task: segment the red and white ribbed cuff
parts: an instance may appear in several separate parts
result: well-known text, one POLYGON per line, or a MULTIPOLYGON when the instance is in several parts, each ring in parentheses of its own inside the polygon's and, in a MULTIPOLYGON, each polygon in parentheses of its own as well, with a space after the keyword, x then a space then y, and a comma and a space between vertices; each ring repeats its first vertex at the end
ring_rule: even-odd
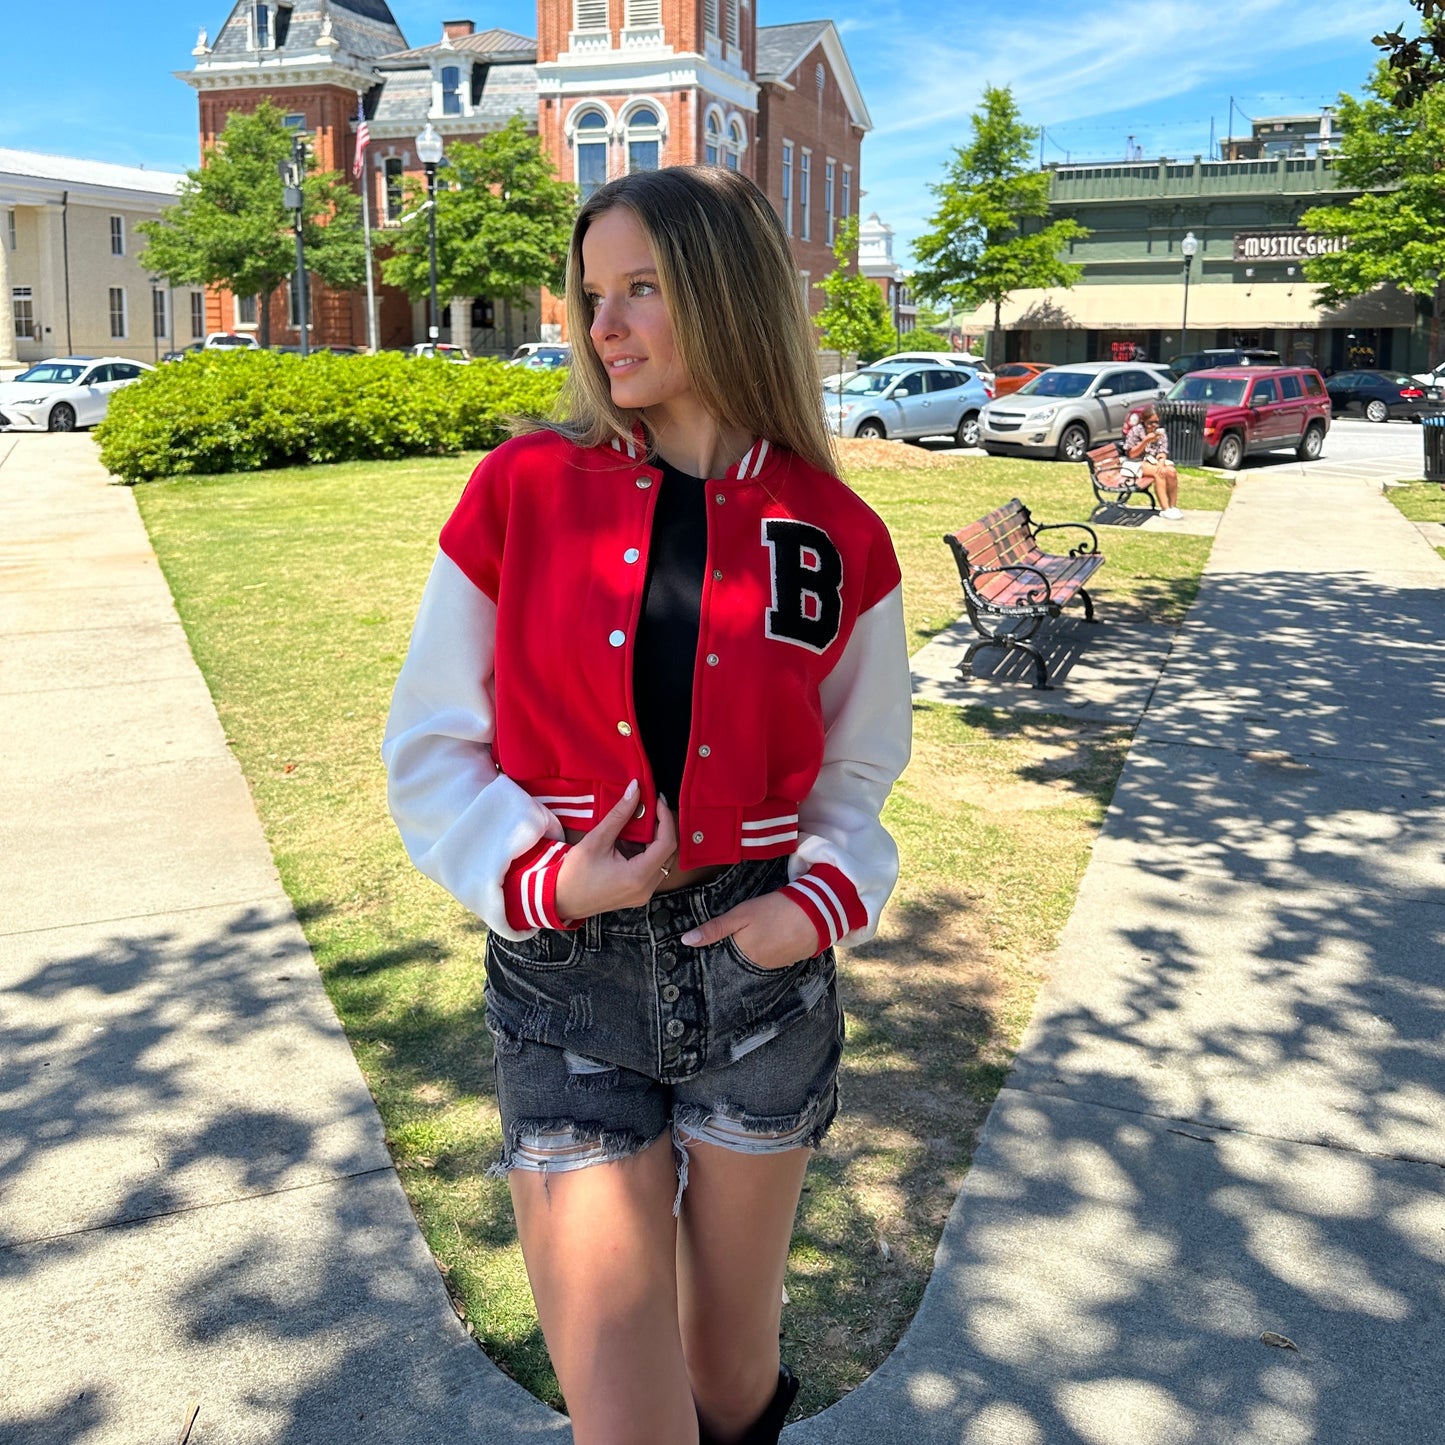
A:
POLYGON ((543 838, 532 848, 512 862, 504 878, 503 891, 508 925, 519 932, 543 927, 563 930, 575 928, 581 924, 561 918, 556 905, 557 876, 571 845, 561 840, 543 838))
POLYGON ((867 912, 856 889, 846 875, 832 864, 820 863, 780 890, 802 908, 813 923, 818 935, 820 952, 835 945, 845 934, 864 927, 868 920, 867 912))

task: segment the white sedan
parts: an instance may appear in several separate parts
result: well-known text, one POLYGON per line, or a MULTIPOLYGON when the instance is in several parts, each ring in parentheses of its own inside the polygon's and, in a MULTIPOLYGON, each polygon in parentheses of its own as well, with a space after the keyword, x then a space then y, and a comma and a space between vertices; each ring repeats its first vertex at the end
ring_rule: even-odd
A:
POLYGON ((155 368, 143 363, 120 357, 90 358, 62 357, 41 361, 7 383, 0 383, 0 426, 17 430, 68 431, 95 425, 105 419, 111 394, 155 368))

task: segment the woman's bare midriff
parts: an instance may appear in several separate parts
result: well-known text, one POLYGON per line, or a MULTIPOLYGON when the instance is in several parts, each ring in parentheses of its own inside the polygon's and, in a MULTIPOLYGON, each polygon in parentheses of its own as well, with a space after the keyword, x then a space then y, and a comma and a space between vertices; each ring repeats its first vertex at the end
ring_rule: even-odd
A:
MULTIPOLYGON (((711 865, 690 870, 679 870, 676 866, 676 853, 670 856, 665 865, 669 871, 666 876, 662 876, 654 891, 658 893, 709 882, 721 875, 725 870, 725 865, 711 865)), ((618 852, 627 857, 632 857, 643 851, 645 844, 618 839, 615 846, 618 852)), ((574 845, 582 841, 587 834, 573 829, 565 829, 564 835, 567 842, 574 845)))

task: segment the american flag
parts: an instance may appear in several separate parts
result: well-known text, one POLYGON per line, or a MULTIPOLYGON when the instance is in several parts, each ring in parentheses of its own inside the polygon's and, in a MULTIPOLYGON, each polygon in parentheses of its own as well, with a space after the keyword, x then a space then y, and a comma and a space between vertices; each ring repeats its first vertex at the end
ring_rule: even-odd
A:
POLYGON ((360 178, 365 164, 365 153, 369 143, 369 127, 364 115, 361 98, 358 96, 357 130, 355 136, 355 152, 352 170, 353 178, 360 178))

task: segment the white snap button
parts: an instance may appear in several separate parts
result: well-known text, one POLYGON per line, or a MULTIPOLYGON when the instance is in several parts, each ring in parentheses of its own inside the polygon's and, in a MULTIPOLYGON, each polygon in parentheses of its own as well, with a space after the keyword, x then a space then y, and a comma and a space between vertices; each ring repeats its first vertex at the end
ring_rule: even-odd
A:
POLYGON ((639 560, 640 554, 639 550, 635 548, 628 548, 623 555, 624 561, 629 564, 634 564, 639 560))
POLYGON ((609 634, 608 641, 614 648, 623 646, 626 640, 626 636, 624 632, 620 630, 614 630, 609 634))
POLYGON ((698 747, 698 755, 703 758, 709 757, 711 753, 710 745, 705 744, 698 747))
POLYGON ((707 665, 712 666, 717 666, 719 662, 719 656, 714 653, 709 653, 706 658, 707 665))
POLYGON ((646 804, 639 804, 634 814, 635 818, 640 820, 645 816, 646 810, 646 804))
POLYGON ((726 498, 725 494, 718 493, 720 494, 715 494, 715 502, 719 505, 725 504, 726 498))
POLYGON ((704 840, 704 834, 700 831, 692 833, 692 842, 695 844, 701 844, 704 840))
POLYGON ((616 726, 619 734, 625 737, 631 736, 633 731, 631 725, 625 721, 619 721, 616 726))
POLYGON ((720 570, 714 570, 713 574, 714 580, 722 580, 723 576, 723 572, 720 570))
POLYGON ((636 486, 640 489, 647 490, 653 485, 653 479, 645 477, 638 477, 636 480, 636 486))

